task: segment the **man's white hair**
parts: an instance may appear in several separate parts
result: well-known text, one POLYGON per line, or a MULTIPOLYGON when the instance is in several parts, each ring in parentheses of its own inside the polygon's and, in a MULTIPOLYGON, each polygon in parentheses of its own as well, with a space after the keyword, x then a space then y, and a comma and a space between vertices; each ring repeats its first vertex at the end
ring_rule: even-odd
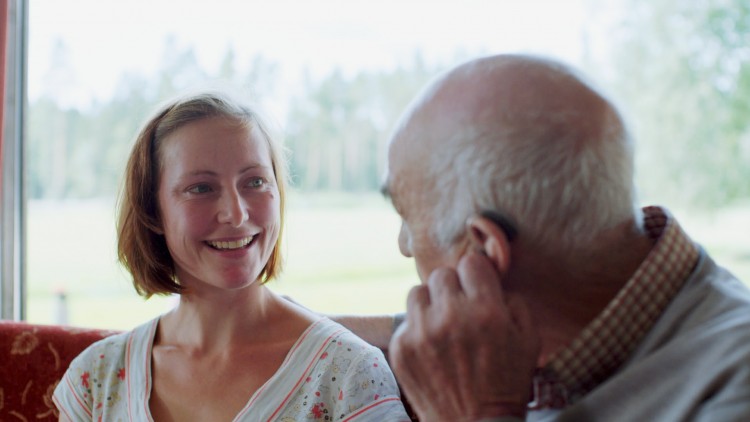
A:
POLYGON ((431 153, 430 179, 437 197, 433 218, 434 236, 442 247, 448 248, 464 233, 467 217, 485 210, 497 211, 512 220, 526 243, 541 247, 568 250, 585 247, 598 234, 624 221, 639 221, 633 182, 633 145, 622 118, 611 104, 606 103, 610 106, 594 130, 578 131, 565 131, 587 118, 574 111, 551 113, 513 111, 513 118, 522 120, 523 124, 514 124, 511 120, 485 128, 468 123, 444 144, 446 148, 431 153), (582 134, 600 139, 580 139, 582 134))

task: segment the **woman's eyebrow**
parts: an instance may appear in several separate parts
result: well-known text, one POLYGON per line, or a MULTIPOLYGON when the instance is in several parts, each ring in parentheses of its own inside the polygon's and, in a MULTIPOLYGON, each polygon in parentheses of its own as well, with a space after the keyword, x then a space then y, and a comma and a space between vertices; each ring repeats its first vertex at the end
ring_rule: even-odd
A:
MULTIPOLYGON (((188 176, 201 176, 205 175, 210 176, 218 176, 218 173, 216 171, 210 170, 199 169, 191 171, 186 174, 188 176)), ((270 171, 271 167, 266 165, 260 164, 251 164, 241 169, 238 174, 240 174, 256 169, 260 168, 265 169, 270 171)))

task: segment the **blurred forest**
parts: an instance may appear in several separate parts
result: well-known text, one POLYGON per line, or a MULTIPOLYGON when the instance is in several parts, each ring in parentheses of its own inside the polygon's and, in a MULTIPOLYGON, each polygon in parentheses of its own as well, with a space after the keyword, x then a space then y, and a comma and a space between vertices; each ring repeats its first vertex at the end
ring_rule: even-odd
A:
POLYGON ((629 111, 635 131, 638 154, 637 167, 642 196, 698 209, 713 209, 750 199, 750 0, 626 0, 624 19, 612 35, 612 74, 604 80, 629 111))
MULTIPOLYGON (((259 105, 273 99, 274 87, 283 82, 278 79, 278 64, 257 56, 246 66, 248 73, 238 73, 234 50, 228 49, 217 74, 210 74, 200 67, 192 48, 178 49, 173 40, 166 40, 163 65, 154 81, 138 75, 127 75, 122 78, 115 96, 108 102, 95 104, 88 110, 62 108, 55 99, 56 87, 70 75, 65 66, 65 44, 58 43, 52 68, 48 74, 50 93, 30 103, 28 158, 28 197, 34 199, 84 198, 110 196, 116 192, 128 153, 140 126, 160 102, 208 81, 222 81, 231 87, 247 88, 248 100, 259 105)), ((302 190, 377 191, 384 167, 386 134, 408 102, 438 69, 427 65, 416 53, 411 64, 389 71, 366 71, 347 78, 337 69, 319 81, 306 76, 303 91, 290 99, 282 136, 287 149, 295 187, 302 190)), ((280 116, 270 116, 273 123, 280 116)))
MULTIPOLYGON (((638 177, 643 197, 701 208, 714 208, 750 198, 750 28, 750 0, 625 0, 627 13, 612 30, 608 41, 608 57, 584 60, 583 70, 594 75, 624 106, 635 128, 638 152, 638 177)), ((186 88, 210 80, 224 80, 238 86, 253 87, 252 100, 261 104, 272 99, 280 84, 278 64, 257 56, 249 63, 238 64, 235 52, 228 48, 218 73, 210 74, 201 68, 191 48, 178 48, 173 40, 166 40, 164 59, 157 78, 151 80, 136 74, 124 74, 114 97, 83 110, 61 107, 55 99, 67 79, 65 44, 58 44, 49 74, 49 93, 29 103, 27 163, 27 194, 30 199, 89 198, 115 195, 130 146, 140 125, 155 105, 186 88)), ((335 70, 323 78, 306 77, 304 85, 290 100, 281 124, 296 190, 376 191, 383 171, 387 137, 396 120, 414 94, 432 77, 453 63, 428 63, 416 54, 411 62, 391 70, 369 70, 351 76, 335 70)), ((592 2, 592 20, 604 8, 592 2)))

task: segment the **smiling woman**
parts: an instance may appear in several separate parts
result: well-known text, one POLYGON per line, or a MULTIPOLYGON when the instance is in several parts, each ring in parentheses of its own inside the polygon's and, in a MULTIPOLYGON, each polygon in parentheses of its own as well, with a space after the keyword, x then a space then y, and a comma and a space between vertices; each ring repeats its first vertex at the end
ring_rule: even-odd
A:
POLYGON ((286 178, 284 161, 277 140, 269 135, 262 120, 252 109, 222 93, 205 92, 172 101, 153 115, 137 138, 127 165, 119 228, 119 254, 141 295, 178 293, 180 303, 172 310, 128 332, 96 342, 74 360, 53 397, 63 420, 110 420, 127 413, 139 420, 303 420, 309 415, 328 413, 342 420, 408 420, 395 381, 381 350, 362 341, 340 325, 300 307, 270 291, 264 283, 277 276, 281 265, 279 241, 283 225, 286 178))
POLYGON ((258 257, 257 273, 244 275, 252 282, 259 278, 264 282, 277 276, 281 268, 280 236, 283 225, 286 185, 286 165, 278 144, 270 135, 266 126, 256 113, 216 94, 186 98, 157 113, 160 117, 148 124, 138 137, 126 169, 126 186, 121 206, 119 229, 119 254, 121 262, 132 272, 137 291, 147 298, 154 294, 180 293, 186 288, 187 274, 179 275, 175 271, 200 265, 203 255, 194 250, 190 253, 182 248, 192 245, 183 235, 200 235, 199 249, 204 252, 211 242, 233 242, 246 237, 254 238, 253 246, 265 250, 258 257), (215 219, 234 228, 218 231, 204 222, 211 220, 211 214, 216 214, 215 219), (227 174, 231 165, 235 166, 232 174, 227 174), (244 228, 247 219, 254 223, 244 228))

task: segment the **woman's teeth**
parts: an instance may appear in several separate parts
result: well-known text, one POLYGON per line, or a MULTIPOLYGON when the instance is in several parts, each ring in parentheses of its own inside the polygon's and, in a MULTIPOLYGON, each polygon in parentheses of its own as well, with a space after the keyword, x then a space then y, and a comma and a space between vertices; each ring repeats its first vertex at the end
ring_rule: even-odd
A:
POLYGON ((208 241, 207 243, 214 248, 222 250, 237 249, 242 248, 246 246, 253 240, 254 236, 250 236, 236 241, 208 241))

